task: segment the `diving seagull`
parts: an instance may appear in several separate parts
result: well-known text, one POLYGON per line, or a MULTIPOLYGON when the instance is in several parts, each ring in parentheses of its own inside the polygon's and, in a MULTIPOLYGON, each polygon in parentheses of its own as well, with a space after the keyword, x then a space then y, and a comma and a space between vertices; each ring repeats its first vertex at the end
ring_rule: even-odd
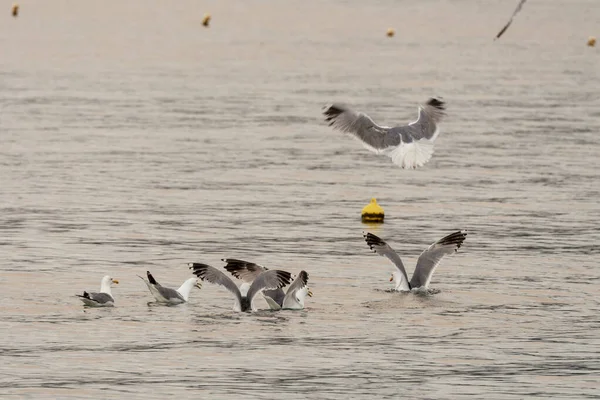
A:
POLYGON ((326 107, 323 112, 330 126, 340 131, 351 134, 361 142, 365 148, 377 154, 382 154, 391 158, 393 163, 405 169, 421 167, 429 161, 434 151, 434 142, 440 132, 438 124, 445 115, 445 103, 439 99, 431 98, 426 103, 419 106, 417 120, 407 125, 393 127, 379 126, 367 115, 361 112, 356 112, 344 105, 336 104, 326 107))
POLYGON ((111 283, 118 284, 118 280, 114 279, 108 275, 107 275, 102 278, 101 283, 100 292, 90 292, 84 291, 82 295, 76 295, 86 306, 93 307, 110 307, 114 306, 114 299, 111 292, 111 283))
POLYGON ((495 40, 499 39, 501 37, 511 24, 514 18, 520 11, 526 0, 520 0, 520 1, 515 10, 511 16, 509 21, 508 22, 500 31, 496 36, 494 39, 495 40))
POLYGON ((187 302, 192 289, 196 287, 201 290, 201 284, 197 278, 189 278, 177 289, 173 289, 162 286, 158 283, 149 271, 147 271, 147 280, 138 275, 146 284, 149 290, 156 300, 157 302, 169 304, 173 305, 187 302))
MULTIPOLYGON (((312 293, 307 285, 308 279, 308 273, 302 269, 288 288, 287 293, 280 288, 279 289, 264 291, 263 296, 272 310, 290 309, 295 310, 303 309, 306 296, 312 297, 312 293)), ((235 277, 244 281, 245 283, 250 284, 263 272, 269 270, 266 267, 250 262, 237 259, 222 259, 226 264, 224 268, 235 277)))
POLYGON ((444 256, 457 252, 466 238, 467 232, 463 230, 448 235, 434 243, 421 253, 418 259, 412 278, 409 283, 405 268, 398 254, 382 239, 371 233, 362 233, 371 250, 380 255, 389 259, 395 265, 398 270, 393 272, 390 281, 394 281, 395 291, 409 291, 415 288, 422 288, 427 289, 435 270, 444 256))
POLYGON ((190 268, 196 276, 205 281, 215 284, 223 286, 231 292, 235 296, 234 311, 244 312, 253 310, 252 303, 255 296, 266 290, 272 290, 281 288, 289 284, 291 280, 291 273, 280 270, 270 270, 262 272, 254 279, 246 294, 243 296, 239 289, 232 279, 219 270, 209 265, 201 263, 189 263, 190 268))

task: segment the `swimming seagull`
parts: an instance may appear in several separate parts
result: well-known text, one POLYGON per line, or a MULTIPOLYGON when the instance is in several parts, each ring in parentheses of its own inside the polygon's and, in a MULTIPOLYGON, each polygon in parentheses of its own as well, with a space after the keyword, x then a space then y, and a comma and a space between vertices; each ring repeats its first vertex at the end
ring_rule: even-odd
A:
POLYGON ((177 290, 165 287, 164 287, 158 283, 149 271, 147 271, 147 276, 148 280, 144 279, 143 277, 138 275, 146 284, 152 295, 153 295, 157 302, 162 303, 170 304, 172 305, 184 303, 188 301, 191 290, 195 287, 201 290, 201 284, 197 278, 188 278, 177 290))
POLYGON ((234 311, 240 311, 244 312, 253 310, 252 305, 252 301, 256 295, 266 290, 272 290, 281 288, 289 284, 291 280, 291 273, 280 270, 269 270, 260 273, 253 281, 245 295, 242 294, 232 279, 219 270, 209 265, 201 263, 189 263, 190 268, 196 276, 205 281, 215 284, 223 286, 231 292, 235 296, 234 311))
POLYGON ((398 271, 393 272, 390 281, 394 281, 396 291, 409 291, 414 288, 422 288, 427 289, 435 270, 444 256, 454 253, 459 249, 466 238, 466 231, 457 231, 441 239, 434 243, 421 253, 418 259, 412 278, 409 283, 407 274, 403 264, 397 253, 382 239, 371 233, 362 233, 371 250, 380 255, 387 258, 397 267, 398 271))
MULTIPOLYGON (((289 309, 297 310, 303 309, 306 296, 312 297, 312 293, 307 286, 308 278, 308 273, 302 270, 290 285, 286 294, 281 288, 262 292, 263 296, 272 310, 289 309)), ((250 284, 263 272, 269 269, 254 263, 237 259, 221 259, 227 264, 224 268, 237 278, 242 280, 246 283, 250 284)))
POLYGON ((440 132, 438 125, 445 114, 445 103, 438 99, 432 98, 418 108, 418 119, 408 125, 391 127, 377 125, 369 116, 361 112, 356 112, 344 105, 334 104, 324 109, 323 113, 326 117, 326 121, 335 129, 351 134, 356 138, 361 141, 364 147, 377 154, 382 154, 391 158, 393 163, 405 169, 421 167, 429 161, 434 151, 433 144, 440 132))
POLYGON ((86 306, 93 307, 110 307, 114 306, 114 299, 111 292, 111 283, 119 284, 118 280, 111 278, 108 274, 102 278, 100 292, 90 292, 84 291, 82 295, 77 295, 86 306))
POLYGON ((508 22, 500 31, 496 36, 494 39, 495 40, 499 39, 501 37, 511 24, 515 16, 519 13, 522 8, 523 4, 527 1, 525 0, 520 0, 520 1, 515 10, 511 16, 509 21, 508 22))

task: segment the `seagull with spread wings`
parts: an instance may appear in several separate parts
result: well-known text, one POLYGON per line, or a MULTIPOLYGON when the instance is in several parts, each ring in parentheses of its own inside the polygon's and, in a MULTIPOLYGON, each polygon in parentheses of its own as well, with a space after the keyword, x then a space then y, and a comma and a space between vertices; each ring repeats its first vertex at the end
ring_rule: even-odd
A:
MULTIPOLYGON (((302 270, 295 278, 288 288, 287 293, 280 288, 279 289, 264 291, 263 296, 272 310, 289 309, 296 310, 303 309, 306 296, 312 297, 312 293, 307 285, 308 281, 308 273, 302 270)), ((252 284, 255 279, 263 272, 269 269, 261 265, 246 261, 237 259, 222 259, 226 264, 224 268, 235 277, 242 280, 247 284, 252 284)))
POLYGON ((396 266, 397 270, 393 272, 390 281, 394 281, 395 291, 409 291, 416 288, 422 288, 427 289, 435 270, 444 256, 457 252, 465 240, 467 235, 466 231, 457 231, 435 242, 420 254, 417 264, 410 281, 402 261, 398 254, 383 240, 377 236, 371 233, 362 233, 368 246, 376 253, 387 258, 396 266))
POLYGON ((361 112, 357 112, 344 105, 336 104, 326 107, 323 112, 329 125, 335 129, 352 135, 362 143, 365 148, 377 154, 385 155, 391 158, 393 163, 405 169, 421 167, 429 161, 434 151, 434 142, 440 132, 438 124, 445 115, 445 103, 438 99, 432 98, 418 108, 418 119, 407 125, 391 127, 377 125, 368 115, 361 112))
POLYGON ((231 278, 230 278, 221 271, 209 265, 201 263, 188 263, 189 267, 193 270, 193 274, 204 281, 223 286, 235 296, 234 311, 244 312, 253 310, 252 303, 253 299, 260 293, 264 291, 279 289, 290 284, 291 278, 291 273, 280 270, 268 270, 259 274, 253 281, 245 295, 243 295, 238 287, 231 278))

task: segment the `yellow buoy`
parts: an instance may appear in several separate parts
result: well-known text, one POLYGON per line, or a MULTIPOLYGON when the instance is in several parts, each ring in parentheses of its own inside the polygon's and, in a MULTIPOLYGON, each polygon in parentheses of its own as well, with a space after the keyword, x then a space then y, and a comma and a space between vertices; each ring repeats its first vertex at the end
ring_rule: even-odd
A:
POLYGON ((369 204, 363 208, 361 214, 361 218, 362 222, 376 222, 383 223, 384 219, 384 211, 382 207, 378 204, 375 198, 372 198, 369 204))
POLYGON ((393 37, 395 34, 395 30, 393 28, 389 28, 387 31, 386 35, 389 37, 393 37))
POLYGON ((12 7, 12 15, 13 17, 17 17, 19 12, 19 5, 15 3, 12 7))
POLYGON ((206 27, 208 27, 210 23, 211 17, 211 15, 207 13, 208 14, 205 14, 202 21, 202 25, 206 27))
POLYGON ((587 44, 588 46, 593 47, 595 46, 596 42, 596 38, 592 36, 591 35, 588 39, 587 44))

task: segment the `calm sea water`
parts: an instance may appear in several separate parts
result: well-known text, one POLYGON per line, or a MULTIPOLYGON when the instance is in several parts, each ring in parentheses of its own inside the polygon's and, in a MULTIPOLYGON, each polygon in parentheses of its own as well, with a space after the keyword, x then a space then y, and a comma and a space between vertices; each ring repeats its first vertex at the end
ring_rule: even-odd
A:
POLYGON ((11 1, 0 1, 0 324, 0 387, 3 398, 207 398, 212 399, 483 398, 600 398, 600 273, 598 261, 600 234, 600 53, 585 45, 588 35, 600 36, 600 10, 597 0, 529 1, 501 40, 492 42, 518 1, 448 0, 398 1, 208 1, 23 1, 19 18, 10 17, 11 1), (158 307, 138 277, 150 269, 161 283, 175 288, 191 275, 184 263, 197 260, 219 267, 223 257, 237 257, 295 273, 307 269, 313 293, 304 311, 232 313, 232 298, 224 289, 206 284, 182 307, 158 307), (448 113, 431 162, 417 171, 402 170, 326 126, 320 114, 322 105, 343 100, 385 125, 415 120, 417 104, 435 94, 447 101, 448 113), (430 285, 439 293, 427 297, 388 292, 391 263, 369 251, 360 233, 366 229, 383 237, 401 254, 411 273, 420 251, 454 229, 469 229, 469 237, 458 253, 443 260, 430 285), (84 309, 74 294, 97 289, 104 273, 119 279, 115 309, 84 309), (386 211, 385 225, 361 225, 359 210, 375 196, 386 211), (200 20, 207 11, 213 15, 211 28, 203 28, 200 20), (390 26, 397 30, 394 38, 384 36, 390 26))

